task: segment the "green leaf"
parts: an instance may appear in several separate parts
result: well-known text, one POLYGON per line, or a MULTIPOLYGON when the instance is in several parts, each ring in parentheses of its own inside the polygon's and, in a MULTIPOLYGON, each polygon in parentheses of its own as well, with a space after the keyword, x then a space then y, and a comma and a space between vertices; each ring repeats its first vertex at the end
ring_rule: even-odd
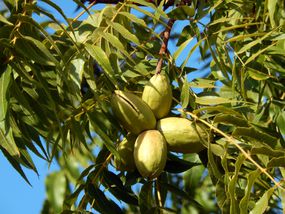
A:
POLYGON ((8 25, 13 26, 13 23, 9 22, 1 13, 0 15, 0 22, 4 23, 8 25))
POLYGON ((121 180, 117 175, 112 172, 105 170, 103 172, 103 180, 102 184, 119 200, 121 200, 125 202, 126 203, 138 206, 138 199, 136 195, 129 189, 124 186, 121 180))
MULTIPOLYGON (((114 35, 110 33, 100 32, 100 36, 101 34, 105 40, 106 39, 113 47, 117 49, 132 62, 135 64, 134 60, 133 60, 131 55, 127 52, 123 43, 114 35)), ((115 62, 111 61, 113 65, 113 63, 115 62)))
POLYGON ((233 115, 229 114, 220 114, 216 115, 214 119, 214 123, 228 124, 240 127, 248 127, 248 123, 247 120, 243 119, 244 118, 237 117, 233 115))
POLYGON ((262 56, 262 53, 274 46, 277 44, 275 43, 270 44, 272 45, 267 46, 264 48, 263 49, 259 48, 259 50, 255 53, 250 56, 246 61, 244 64, 245 65, 249 64, 249 63, 258 57, 262 56))
POLYGON ((271 157, 278 157, 283 156, 285 155, 285 151, 279 150, 281 149, 273 150, 271 147, 267 146, 262 146, 260 147, 253 147, 250 152, 252 155, 261 154, 271 157))
POLYGON ((164 170, 167 172, 174 173, 180 173, 188 170, 195 166, 201 165, 200 163, 190 162, 179 158, 174 155, 170 154, 169 153, 165 168, 164 170))
POLYGON ((19 159, 17 158, 12 157, 6 150, 3 150, 1 149, 4 155, 7 159, 9 162, 13 167, 21 176, 31 187, 31 184, 25 174, 19 162, 19 159))
POLYGON ((271 78, 271 75, 268 75, 255 69, 251 68, 248 67, 247 69, 248 73, 251 78, 259 81, 261 80, 265 80, 271 78))
POLYGON ((209 113, 214 112, 214 113, 217 112, 222 112, 220 113, 235 115, 239 117, 241 116, 240 113, 235 110, 222 105, 217 105, 219 106, 208 106, 202 107, 193 111, 195 112, 193 113, 197 114, 201 112, 206 111, 209 113))
MULTIPOLYGON (((77 200, 79 195, 84 189, 84 185, 82 184, 81 184, 75 188, 77 189, 73 191, 73 193, 65 197, 63 208, 64 210, 69 209, 71 209, 74 204, 77 200)), ((43 214, 45 214, 44 212, 43 214)))
POLYGON ((185 77, 183 84, 180 97, 181 103, 182 108, 187 108, 189 104, 190 98, 189 83, 185 77))
POLYGON ((12 73, 11 67, 7 67, 7 69, 0 77, 0 146, 6 150, 12 157, 15 156, 19 156, 20 154, 19 150, 14 140, 13 134, 12 132, 12 128, 9 123, 9 118, 7 118, 7 114, 9 101, 9 94, 11 79, 11 71, 12 73))
POLYGON ((275 157, 270 160, 267 165, 267 168, 283 167, 285 167, 285 156, 281 156, 283 157, 275 157))
MULTIPOLYGON (((181 55, 182 51, 186 50, 185 49, 190 43, 194 38, 195 37, 192 37, 188 39, 181 44, 174 53, 173 55, 173 59, 176 60, 177 60, 180 55, 181 55)), ((194 45, 193 49, 195 47, 194 45)))
POLYGON ((230 213, 230 200, 227 196, 226 189, 226 187, 224 183, 221 178, 221 180, 218 180, 217 184, 216 185, 216 193, 217 203, 223 214, 224 213, 230 213))
POLYGON ((258 44, 261 44, 262 41, 268 37, 274 32, 272 31, 270 31, 262 37, 254 40, 251 42, 243 46, 237 53, 238 54, 244 53, 245 52, 252 48, 254 46, 258 44))
POLYGON ((118 13, 126 17, 132 22, 134 22, 138 24, 143 26, 143 27, 147 28, 147 26, 144 20, 139 18, 136 16, 128 12, 121 12, 121 11, 118 13))
POLYGON ((215 178, 219 180, 222 179, 222 175, 223 176, 219 169, 218 165, 217 160, 215 157, 213 151, 212 153, 212 148, 214 147, 210 146, 209 147, 207 151, 208 159, 208 165, 209 173, 213 175, 215 178))
POLYGON ((267 2, 267 6, 269 14, 270 21, 272 29, 273 28, 277 27, 276 26, 275 19, 275 11, 277 7, 277 4, 278 0, 268 0, 267 2))
POLYGON ((245 190, 245 194, 243 198, 241 200, 239 204, 240 212, 242 214, 247 214, 248 212, 248 207, 250 200, 250 195, 252 191, 253 186, 256 180, 259 176, 261 173, 262 172, 258 169, 256 170, 251 172, 247 174, 247 184, 245 190))
POLYGON ((182 44, 186 41, 190 39, 192 36, 192 30, 191 26, 187 25, 183 28, 181 35, 180 33, 180 35, 177 43, 176 46, 180 46, 182 44))
POLYGON ((132 33, 122 25, 118 23, 114 22, 107 21, 108 24, 118 32, 122 35, 122 37, 136 44, 136 45, 140 45, 140 41, 139 40, 136 36, 136 35, 132 33))
POLYGON ((181 6, 180 6, 174 9, 167 14, 169 17, 170 18, 176 19, 179 20, 183 20, 190 19, 188 18, 194 16, 195 12, 195 9, 192 7, 185 5, 181 6))
POLYGON ((196 103, 203 105, 217 105, 227 103, 234 103, 239 101, 236 100, 215 96, 204 96, 200 97, 196 97, 196 103))
POLYGON ((33 60, 38 63, 43 65, 47 65, 54 66, 59 63, 44 45, 39 41, 31 37, 27 36, 23 37, 25 38, 18 38, 15 45, 16 49, 23 57, 27 57, 29 60, 33 60))
POLYGON ((139 195, 139 202, 140 212, 143 213, 147 213, 151 208, 155 206, 154 198, 153 193, 153 183, 152 181, 148 181, 142 186, 139 195))
POLYGON ((92 125, 92 126, 97 134, 103 139, 104 144, 112 154, 118 158, 119 158, 119 155, 117 151, 113 142, 101 127, 102 127, 98 121, 97 117, 94 116, 96 115, 89 113, 87 113, 89 119, 92 125))
POLYGON ((43 55, 50 61, 51 65, 57 65, 58 63, 58 62, 54 56, 47 48, 42 42, 43 41, 40 41, 32 37, 28 36, 22 36, 21 39, 22 37, 25 41, 26 42, 28 41, 36 47, 40 53, 41 54, 43 55))
POLYGON ((285 124, 284 126, 285 122, 285 111, 281 111, 278 115, 276 120, 277 124, 278 127, 281 133, 281 134, 285 136, 285 124))
POLYGON ((9 91, 11 80, 11 74, 12 72, 11 67, 8 67, 5 72, 2 73, 0 77, 0 122, 2 122, 6 117, 8 106, 9 91))
POLYGON ((73 59, 70 64, 70 67, 67 67, 68 70, 66 72, 69 77, 68 80, 68 86, 72 92, 72 93, 77 94, 79 95, 80 93, 81 84, 83 77, 84 69, 84 65, 85 61, 83 59, 77 58, 79 59, 73 59))
POLYGON ((180 188, 168 183, 161 183, 161 185, 163 185, 166 189, 174 194, 179 196, 193 204, 195 207, 202 208, 203 210, 203 206, 192 197, 186 192, 184 191, 180 188))
POLYGON ((92 204, 93 208, 99 211, 101 212, 99 213, 114 214, 119 214, 123 213, 120 207, 114 202, 110 200, 105 196, 104 192, 97 187, 92 184, 89 183, 87 186, 87 192, 90 198, 91 199, 90 204, 92 204))
POLYGON ((272 188, 271 188, 265 192, 261 198, 256 202, 254 207, 253 210, 250 211, 250 214, 258 214, 265 213, 265 212, 269 206, 269 201, 273 193, 274 193, 275 187, 274 187, 272 188))
POLYGON ((255 140, 253 141, 264 143, 268 145, 273 148, 274 148, 277 142, 277 138, 268 134, 264 132, 259 131, 252 127, 247 128, 243 127, 237 127, 232 134, 233 136, 242 137, 247 137, 251 140, 255 140))
POLYGON ((116 80, 115 78, 113 69, 109 60, 105 52, 99 46, 93 45, 87 43, 86 42, 85 47, 88 52, 96 61, 103 69, 105 73, 110 80, 115 86, 117 85, 116 80))
POLYGON ((211 80, 199 78, 196 79, 189 83, 190 87, 197 88, 218 88, 215 85, 215 80, 211 80))
MULTIPOLYGON (((20 158, 17 158, 19 162, 20 163, 24 166, 29 169, 32 169, 38 176, 38 172, 34 163, 29 153, 28 154, 28 150, 24 147, 23 148, 19 148, 20 150, 20 158)), ((16 141, 18 145, 20 145, 24 143, 21 140, 17 139, 16 141)))
POLYGON ((228 187, 228 191, 230 198, 230 207, 231 213, 238 213, 238 202, 236 198, 236 186, 238 185, 238 181, 240 170, 243 164, 246 159, 244 156, 245 155, 239 155, 236 161, 235 165, 235 169, 234 174, 230 180, 228 187))
POLYGON ((55 212, 55 213, 59 213, 62 211, 63 203, 65 197, 66 189, 66 181, 67 183, 65 176, 63 172, 53 172, 47 176, 45 183, 46 185, 47 198, 52 207, 55 212))
MULTIPOLYGON (((163 9, 159 7, 155 4, 153 2, 138 0, 134 0, 131 2, 137 3, 139 5, 144 5, 144 6, 152 8, 155 12, 159 15, 158 17, 153 16, 152 18, 157 18, 155 19, 159 20, 159 17, 160 15, 163 18, 167 19, 168 17, 165 13, 163 9)), ((143 10, 146 11, 148 10, 143 10)))
MULTIPOLYGON (((168 190, 164 187, 165 186, 160 184, 164 183, 168 183, 168 176, 166 172, 162 172, 159 176, 156 181, 155 190, 156 193, 158 192, 160 193, 162 206, 164 206, 165 202, 166 202, 168 190)), ((155 194, 156 198, 156 200, 159 204, 158 194, 157 194, 155 194)))

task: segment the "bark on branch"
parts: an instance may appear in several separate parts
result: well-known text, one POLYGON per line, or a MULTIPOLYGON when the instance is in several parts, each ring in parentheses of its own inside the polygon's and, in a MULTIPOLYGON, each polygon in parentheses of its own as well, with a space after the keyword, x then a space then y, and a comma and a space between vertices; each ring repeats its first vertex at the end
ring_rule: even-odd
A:
POLYGON ((159 74, 161 71, 163 63, 163 58, 167 51, 167 49, 168 41, 170 37, 170 33, 172 28, 175 21, 175 19, 169 19, 167 26, 167 27, 163 33, 162 32, 163 39, 163 43, 162 41, 161 47, 159 51, 159 55, 160 57, 158 63, 156 67, 156 74, 159 74))

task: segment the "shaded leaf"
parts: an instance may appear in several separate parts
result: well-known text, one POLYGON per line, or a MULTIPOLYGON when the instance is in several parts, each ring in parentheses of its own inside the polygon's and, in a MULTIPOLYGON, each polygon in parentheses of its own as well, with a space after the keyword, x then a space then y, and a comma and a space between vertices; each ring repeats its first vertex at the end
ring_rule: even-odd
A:
POLYGON ((241 127, 237 127, 232 134, 234 136, 241 137, 247 137, 253 140, 264 143, 268 145, 273 148, 275 146, 277 142, 277 138, 264 132, 259 131, 252 127, 247 128, 241 127))
POLYGON ((53 66, 58 64, 58 62, 54 56, 52 54, 42 42, 32 37, 28 36, 22 36, 21 38, 17 39, 16 46, 18 51, 22 53, 24 57, 25 56, 30 57, 30 59, 34 60, 39 63, 45 65, 51 65, 53 66), (30 51, 25 51, 28 50, 30 51))
POLYGON ((6 150, 2 150, 2 151, 4 155, 7 159, 9 162, 13 167, 21 176, 31 187, 31 184, 26 176, 26 175, 23 170, 20 164, 18 159, 13 158, 6 150))
POLYGON ((97 187, 96 187, 92 184, 89 183, 87 186, 87 192, 90 197, 91 201, 89 202, 92 204, 93 208, 99 211, 101 212, 99 213, 110 214, 118 214, 123 213, 120 207, 114 202, 110 200, 105 196, 104 192, 97 187))
POLYGON ((120 179, 117 175, 112 172, 105 170, 103 172, 103 181, 104 181, 103 185, 119 200, 121 200, 125 202, 126 203, 138 206, 138 199, 136 195, 129 189, 125 187, 120 179))
POLYGON ((184 191, 180 188, 168 183, 162 183, 162 184, 166 189, 174 194, 179 196, 193 204, 195 206, 199 208, 202 208, 203 210, 203 206, 199 203, 186 192, 184 191))
POLYGON ((192 36, 191 34, 192 30, 190 26, 188 25, 184 27, 181 34, 180 35, 177 43, 176 46, 180 46, 182 44, 186 41, 190 39, 192 36))
POLYGON ((270 160, 267 165, 267 168, 281 167, 285 167, 285 156, 281 156, 283 157, 275 157, 270 160))
POLYGON ((193 163, 179 158, 174 155, 170 154, 169 153, 165 168, 164 170, 167 172, 174 173, 180 173, 188 170, 195 166, 202 165, 199 163, 193 163))
POLYGON ((92 125, 92 126, 97 134, 103 139, 104 144, 112 154, 119 158, 119 155, 115 147, 114 143, 105 132, 105 130, 103 130, 98 122, 98 119, 94 114, 88 113, 87 114, 92 125))
POLYGON ((12 126, 11 128, 8 119, 7 115, 9 100, 9 89, 11 81, 11 74, 12 70, 9 66, 8 68, 0 77, 0 146, 6 150, 11 156, 18 156, 20 155, 19 150, 15 142, 12 131, 12 126))
POLYGON ((245 119, 237 117, 233 115, 227 114, 218 114, 214 119, 214 123, 228 124, 240 127, 246 127, 248 126, 248 122, 245 119))
POLYGON ((195 12, 195 9, 192 7, 185 5, 181 6, 180 6, 174 9, 167 14, 170 17, 168 18, 178 19, 176 20, 181 20, 190 19, 188 18, 194 16, 195 12))
POLYGON ((262 154, 267 156, 278 157, 283 156, 285 155, 285 151, 279 150, 273 150, 271 147, 267 146, 263 146, 259 147, 254 147, 252 148, 250 153, 253 155, 258 154, 262 154))
POLYGON ((153 183, 152 181, 148 181, 142 186, 139 195, 139 203, 140 211, 141 213, 145 213, 153 207, 155 206, 154 198, 153 193, 153 183))

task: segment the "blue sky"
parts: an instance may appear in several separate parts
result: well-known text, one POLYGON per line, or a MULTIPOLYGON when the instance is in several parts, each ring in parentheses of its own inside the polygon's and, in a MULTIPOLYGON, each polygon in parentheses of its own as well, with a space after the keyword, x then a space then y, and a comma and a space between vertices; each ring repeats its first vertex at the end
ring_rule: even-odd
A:
MULTIPOLYGON (((48 163, 41 160, 35 156, 32 156, 37 168, 39 172, 39 177, 33 171, 25 170, 27 176, 33 186, 29 186, 22 178, 10 165, 0 151, 1 174, 0 179, 0 190, 1 188, 0 198, 1 214, 39 214, 42 207, 45 196, 45 176, 57 168, 56 164, 52 164, 50 168, 48 168, 48 163)), ((80 11, 75 12, 76 7, 72 0, 54 0, 52 1, 59 5, 68 17, 75 17, 80 11)), ((177 31, 181 30, 186 23, 181 22, 175 24, 175 30, 177 31)), ((196 60, 195 60, 194 64, 192 60, 192 67, 202 67, 203 63, 196 60)), ((193 43, 180 55, 184 56, 186 55, 195 41, 193 39, 193 43)), ((172 53, 174 51, 175 45, 170 44, 169 47, 172 53)), ((197 50, 190 59, 197 59, 197 50)), ((58 17, 57 13, 53 14, 58 17)), ((194 75, 195 78, 198 75, 194 75)), ((102 8, 102 4, 100 7, 102 8)))

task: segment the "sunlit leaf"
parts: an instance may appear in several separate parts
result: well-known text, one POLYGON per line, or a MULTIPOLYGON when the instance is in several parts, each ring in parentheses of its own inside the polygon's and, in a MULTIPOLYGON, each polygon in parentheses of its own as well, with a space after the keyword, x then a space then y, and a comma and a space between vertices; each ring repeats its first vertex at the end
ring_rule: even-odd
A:
POLYGON ((269 76, 271 75, 268 75, 264 73, 252 68, 248 68, 248 73, 250 77, 254 79, 259 81, 261 80, 265 80, 271 77, 269 76))
POLYGON ((215 96, 203 96, 201 97, 196 97, 196 100, 195 100, 198 104, 205 105, 217 105, 225 103, 234 103, 239 101, 227 98, 215 96))
POLYGON ((13 23, 9 22, 1 13, 0 16, 0 22, 2 22, 8 25, 14 26, 13 25, 13 23))
POLYGON ((278 0, 269 0, 271 1, 267 1, 267 6, 269 14, 270 21, 272 28, 276 27, 275 18, 275 12, 277 5, 278 0))
POLYGON ((189 81, 188 83, 187 79, 185 79, 182 87, 180 99, 181 100, 181 104, 182 108, 186 108, 189 104, 190 96, 189 85, 189 81))
POLYGON ((127 29, 122 25, 118 23, 113 22, 109 22, 107 23, 111 26, 117 31, 125 38, 130 41, 136 44, 139 44, 140 43, 139 40, 135 34, 133 34, 127 29))

